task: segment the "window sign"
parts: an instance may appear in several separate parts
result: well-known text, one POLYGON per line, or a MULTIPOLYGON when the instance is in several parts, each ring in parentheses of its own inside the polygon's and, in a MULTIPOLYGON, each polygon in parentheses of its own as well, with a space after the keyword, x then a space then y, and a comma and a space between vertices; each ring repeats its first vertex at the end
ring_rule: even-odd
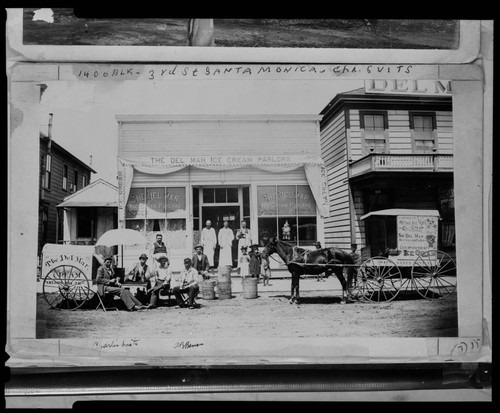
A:
POLYGON ((186 211, 186 197, 185 188, 181 187, 177 188, 167 188, 166 195, 166 212, 169 213, 179 211, 186 211))
POLYGON ((158 187, 156 188, 146 188, 146 214, 148 219, 161 218, 165 218, 165 187, 158 187))
POLYGON ((259 186, 257 189, 257 196, 258 216, 275 216, 277 213, 277 202, 276 186, 259 186))
POLYGON ((297 185, 297 207, 298 215, 312 215, 312 216, 316 215, 316 206, 314 198, 311 190, 308 185, 297 185))
POLYGON ((289 185, 287 186, 278 186, 277 191, 278 215, 281 216, 296 215, 296 185, 289 185))
POLYGON ((145 188, 131 188, 130 193, 125 210, 125 214, 126 218, 145 218, 145 213, 146 207, 145 203, 146 197, 145 192, 145 188))

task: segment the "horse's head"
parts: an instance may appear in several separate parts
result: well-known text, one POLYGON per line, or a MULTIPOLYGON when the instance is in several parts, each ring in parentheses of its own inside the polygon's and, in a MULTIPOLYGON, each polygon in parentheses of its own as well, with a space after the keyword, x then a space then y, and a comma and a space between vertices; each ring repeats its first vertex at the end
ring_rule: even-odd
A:
POLYGON ((277 238, 275 237, 273 237, 269 239, 269 241, 264 248, 261 254, 264 256, 269 256, 275 253, 277 253, 277 238))

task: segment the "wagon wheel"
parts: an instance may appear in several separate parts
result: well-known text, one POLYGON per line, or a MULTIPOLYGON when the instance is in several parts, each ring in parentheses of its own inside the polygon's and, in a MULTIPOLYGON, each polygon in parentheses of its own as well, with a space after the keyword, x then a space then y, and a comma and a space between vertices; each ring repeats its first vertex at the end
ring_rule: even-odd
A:
POLYGON ((90 282, 81 270, 71 265, 60 265, 51 270, 44 279, 43 284, 43 293, 45 299, 51 307, 58 309, 75 310, 81 307, 87 300, 91 299, 94 294, 90 287, 90 282))
POLYGON ((377 256, 369 259, 365 261, 359 266, 353 286, 349 290, 351 296, 361 301, 380 302, 388 302, 393 300, 397 295, 401 287, 402 280, 402 276, 401 272, 396 264, 388 258, 377 256))
POLYGON ((413 265, 411 274, 413 284, 419 294, 426 299, 441 299, 450 296, 456 289, 456 266, 454 261, 450 255, 438 250, 428 250, 417 257, 413 265))

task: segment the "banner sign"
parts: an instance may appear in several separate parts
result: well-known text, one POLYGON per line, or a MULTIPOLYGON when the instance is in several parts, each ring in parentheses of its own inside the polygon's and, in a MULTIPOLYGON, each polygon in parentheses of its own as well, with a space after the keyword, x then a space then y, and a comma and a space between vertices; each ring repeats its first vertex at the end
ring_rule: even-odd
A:
POLYGON ((368 80, 365 80, 365 93, 411 95, 417 95, 452 96, 451 81, 449 80, 443 80, 411 79, 372 79, 368 80))

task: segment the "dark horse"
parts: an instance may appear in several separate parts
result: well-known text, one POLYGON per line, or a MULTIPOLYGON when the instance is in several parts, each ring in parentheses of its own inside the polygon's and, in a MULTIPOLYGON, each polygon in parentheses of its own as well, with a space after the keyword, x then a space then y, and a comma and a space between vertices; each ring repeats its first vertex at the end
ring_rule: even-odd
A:
MULTIPOLYGON (((342 301, 344 304, 347 300, 347 287, 348 283, 343 275, 344 264, 354 264, 351 254, 341 249, 335 247, 312 250, 301 248, 272 237, 262 252, 262 255, 269 256, 275 253, 278 254, 285 263, 291 275, 291 293, 290 304, 294 303, 298 304, 300 299, 299 288, 299 284, 300 276, 306 274, 314 275, 324 273, 326 277, 335 274, 341 283, 343 292, 342 301), (327 264, 336 264, 331 266, 327 264)), ((348 270, 349 278, 349 285, 352 272, 348 270)))

